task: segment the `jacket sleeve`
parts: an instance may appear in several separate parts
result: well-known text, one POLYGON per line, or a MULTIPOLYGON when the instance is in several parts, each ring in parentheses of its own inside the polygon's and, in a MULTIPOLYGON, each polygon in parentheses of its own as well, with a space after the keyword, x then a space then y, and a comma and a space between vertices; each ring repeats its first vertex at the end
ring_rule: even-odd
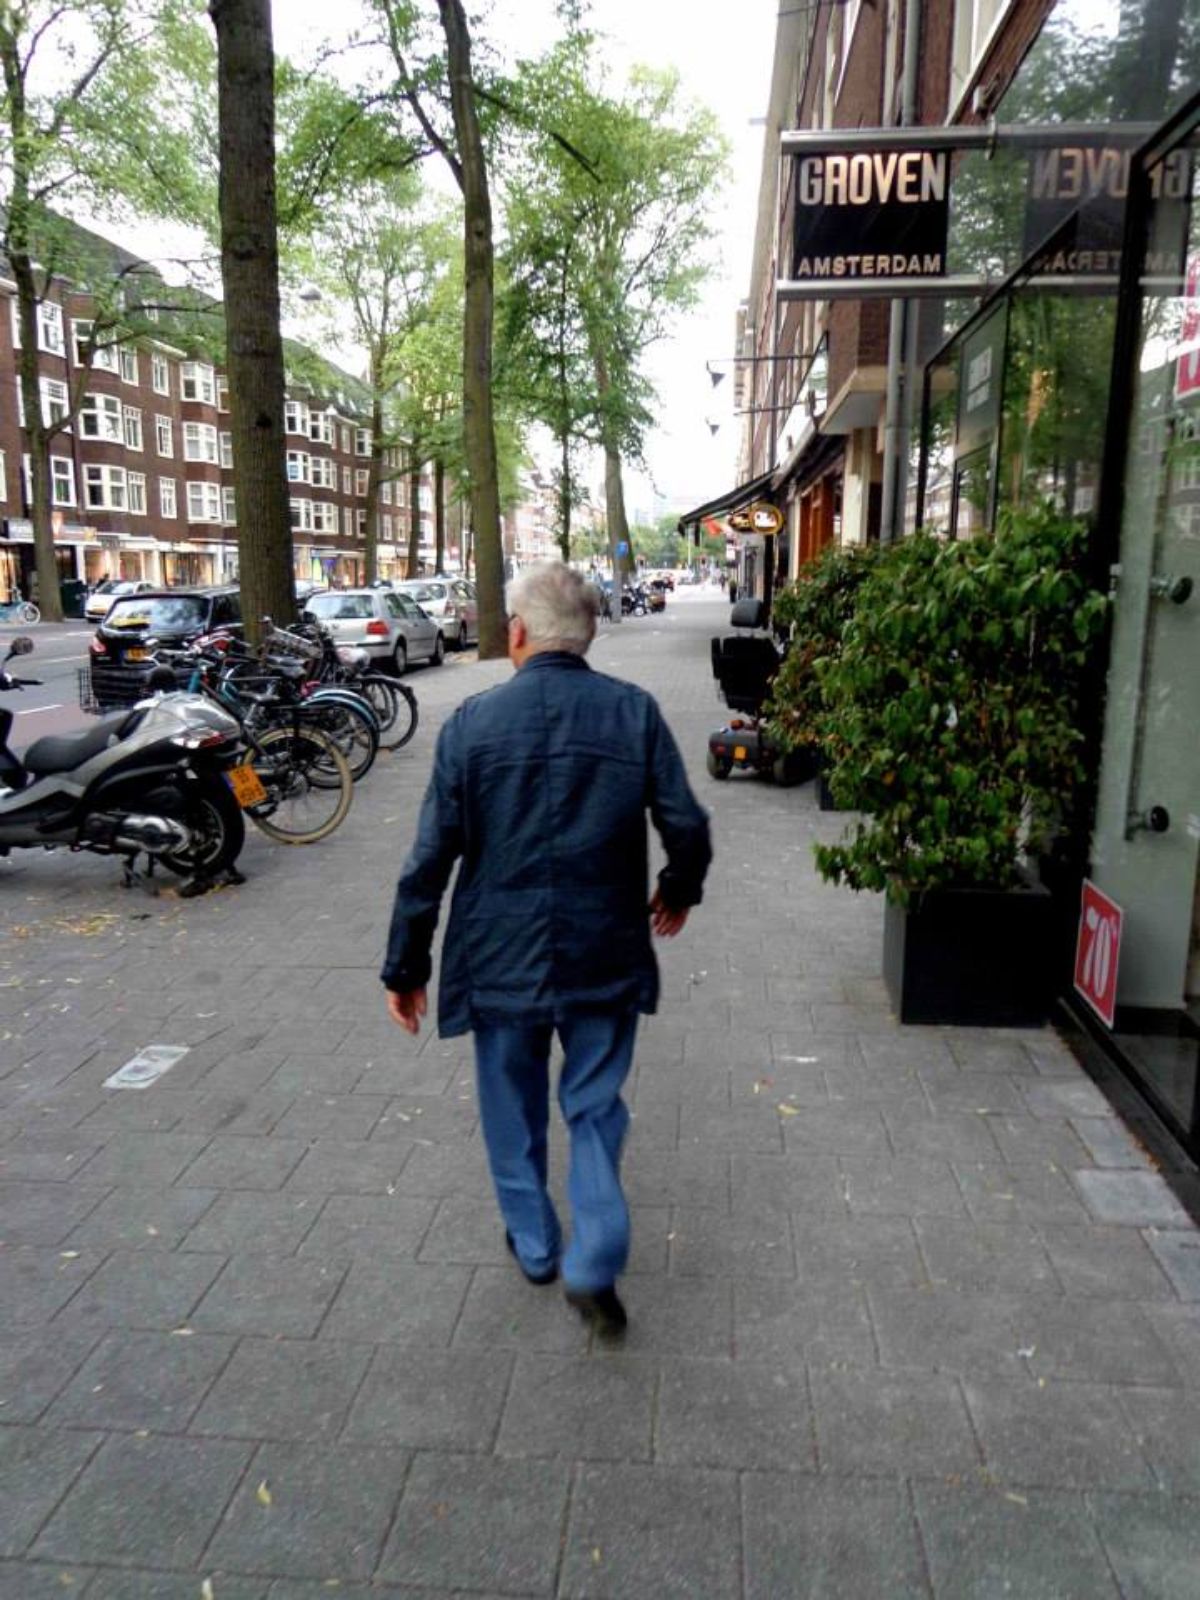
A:
POLYGON ((656 706, 652 708, 649 810, 666 849, 667 861, 657 880, 662 902, 671 910, 682 910, 701 903, 702 886, 712 855, 707 815, 691 791, 677 744, 656 706))
POLYGON ((455 863, 463 849, 463 826, 459 718, 455 715, 443 726, 437 742, 433 772, 422 803, 415 841, 401 871, 395 896, 382 979, 387 989, 401 993, 426 986, 432 973, 431 948, 441 901, 455 863))

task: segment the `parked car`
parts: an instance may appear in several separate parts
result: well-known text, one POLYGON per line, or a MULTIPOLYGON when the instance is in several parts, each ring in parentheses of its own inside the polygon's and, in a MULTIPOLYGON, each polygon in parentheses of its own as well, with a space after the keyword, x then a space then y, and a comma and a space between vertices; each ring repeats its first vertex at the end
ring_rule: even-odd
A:
POLYGON ((146 580, 107 579, 99 583, 86 598, 84 609, 84 618, 93 622, 102 620, 116 599, 123 596, 153 592, 157 586, 146 580))
POLYGON ((437 620, 447 642, 462 650, 478 639, 478 610, 473 586, 467 580, 443 578, 402 580, 394 585, 395 592, 409 595, 426 612, 437 620))
POLYGON ((239 588, 230 586, 151 590, 114 599, 90 644, 89 678, 92 696, 100 709, 131 705, 146 694, 148 677, 154 671, 153 646, 178 649, 200 635, 221 628, 241 631, 239 588))
POLYGON ((327 630, 337 645, 362 648, 378 662, 390 666, 401 675, 412 662, 423 661, 440 666, 445 654, 445 641, 440 625, 408 594, 380 588, 361 588, 313 594, 306 603, 305 612, 327 630))

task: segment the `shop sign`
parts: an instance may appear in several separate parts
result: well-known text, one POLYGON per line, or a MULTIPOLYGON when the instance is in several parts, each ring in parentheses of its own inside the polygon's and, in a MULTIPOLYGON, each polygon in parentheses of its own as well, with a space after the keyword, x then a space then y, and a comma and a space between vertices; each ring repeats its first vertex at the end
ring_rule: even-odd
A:
POLYGON ((994 440, 999 423, 1007 314, 1006 307, 1000 306, 961 342, 955 444, 955 459, 967 454, 994 440))
POLYGON ((793 280, 808 279, 939 278, 945 275, 948 220, 949 156, 946 151, 860 149, 853 152, 831 152, 797 157, 794 171, 793 280))
MULTIPOLYGON (((1119 272, 1125 209, 1134 152, 1127 146, 1056 145, 1034 150, 1029 157, 1022 252, 1039 276, 1109 276, 1119 272)), ((1150 173, 1153 198, 1184 200, 1190 192, 1190 153, 1181 150, 1172 152, 1150 173)))
POLYGON ((1114 1026, 1120 941, 1123 920, 1121 909, 1089 880, 1083 881, 1074 973, 1074 989, 1110 1029, 1114 1026))
POLYGON ((10 542, 30 544, 34 543, 33 525, 31 519, 21 518, 8 518, 5 523, 6 537, 10 542))
POLYGON ((729 527, 738 532, 749 532, 768 537, 778 534, 784 525, 784 514, 774 505, 765 501, 759 501, 734 512, 728 519, 729 527))

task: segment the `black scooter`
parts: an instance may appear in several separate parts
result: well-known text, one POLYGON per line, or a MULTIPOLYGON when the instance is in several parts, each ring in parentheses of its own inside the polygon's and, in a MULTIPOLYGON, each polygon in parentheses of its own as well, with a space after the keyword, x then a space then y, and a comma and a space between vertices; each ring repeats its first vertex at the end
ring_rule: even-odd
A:
MULTIPOLYGON (((245 827, 240 807, 224 774, 241 762, 241 727, 232 716, 199 696, 174 692, 100 719, 84 733, 38 738, 20 759, 8 748, 14 713, 0 708, 0 856, 16 848, 66 848, 124 857, 127 883, 134 881, 133 863, 139 852, 201 886, 231 871, 244 842, 245 827)), ((41 680, 20 678, 6 671, 9 660, 32 652, 33 641, 18 636, 0 663, 0 693, 38 686, 41 680)))
POLYGON ((769 635, 754 631, 767 628, 766 608, 762 600, 751 598, 736 602, 731 609, 731 625, 741 632, 711 640, 712 667, 719 694, 732 712, 741 713, 708 737, 707 772, 716 779, 727 780, 734 770, 743 770, 771 777, 777 784, 788 786, 802 782, 815 775, 815 762, 804 753, 784 751, 768 736, 760 717, 772 683, 782 661, 782 653, 769 635))

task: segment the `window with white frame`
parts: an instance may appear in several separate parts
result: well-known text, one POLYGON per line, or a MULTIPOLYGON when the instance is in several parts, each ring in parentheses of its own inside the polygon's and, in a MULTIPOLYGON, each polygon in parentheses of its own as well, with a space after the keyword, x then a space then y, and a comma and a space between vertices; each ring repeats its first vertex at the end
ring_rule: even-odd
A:
MULTIPOLYGON (((45 425, 49 426, 66 418, 69 414, 70 400, 67 384, 62 381, 41 377, 39 383, 43 420, 45 425)), ((24 426, 24 419, 22 414, 20 425, 24 426)), ((20 397, 20 384, 17 391, 20 397)))
POLYGON ((364 508, 358 508, 355 513, 355 533, 358 538, 364 538, 366 533, 366 512, 364 508))
POLYGON ((169 415, 156 414, 155 421, 155 433, 157 454, 161 457, 170 458, 174 456, 173 421, 169 415))
POLYGON ((352 508, 348 507, 343 507, 342 520, 343 530, 344 536, 348 539, 353 537, 354 527, 354 514, 352 508))
POLYGON ((335 535, 337 531, 337 511, 335 506, 327 502, 313 502, 312 509, 312 521, 313 531, 335 535))
POLYGON ((286 467, 287 477, 290 482, 308 483, 310 475, 310 458, 307 452, 288 450, 286 454, 286 467))
POLYGON ((862 0, 845 0, 843 15, 840 55, 835 92, 835 97, 840 97, 856 27, 861 9, 862 0))
POLYGON ((355 434, 355 453, 360 456, 369 456, 371 452, 371 433, 369 429, 357 428, 355 434))
POLYGON ((285 432, 295 434, 308 435, 308 407, 299 401, 289 400, 285 402, 285 432))
POLYGON ((312 441, 328 444, 333 444, 333 424, 330 412, 310 411, 309 416, 309 436, 312 441))
POLYGON ((50 456, 50 467, 52 502, 55 506, 65 506, 72 507, 76 505, 76 483, 74 465, 70 458, 50 456))
POLYGON ((7 500, 7 484, 6 461, 5 453, 0 450, 0 500, 7 500))
POLYGON ((351 468, 343 466, 342 471, 342 488, 343 494, 348 495, 353 494, 353 476, 351 468))
POLYGON ((358 468, 355 472, 355 492, 357 496, 364 497, 368 494, 370 473, 368 469, 358 468))
POLYGON ((38 324, 38 347, 43 352, 58 355, 64 355, 63 315, 61 306, 55 303, 43 300, 38 302, 37 318, 38 324))
POLYGON ((222 522, 230 525, 236 523, 236 493, 233 486, 222 486, 222 522))
MULTIPOLYGON (((91 321, 73 320, 71 325, 75 366, 84 366, 88 364, 85 358, 85 348, 92 337, 93 325, 91 321)), ((92 350, 90 365, 93 370, 106 371, 114 374, 118 372, 119 364, 118 352, 115 346, 101 342, 92 350)))
POLYGON ((307 499, 292 499, 289 501, 290 525, 294 530, 313 531, 313 503, 307 499))
POLYGON ((225 414, 229 413, 229 386, 227 377, 219 374, 216 379, 216 398, 217 408, 220 413, 225 414))
POLYGON ((382 503, 390 506, 393 502, 393 485, 391 479, 386 479, 379 485, 379 495, 382 503))
POLYGON ((123 410, 123 422, 124 440, 126 447, 139 452, 143 450, 142 416, 141 409, 125 406, 123 410))
POLYGON ((139 369, 138 356, 136 350, 128 346, 122 346, 119 351, 120 376, 124 382, 135 385, 139 383, 139 369))
POLYGON ((159 491, 160 513, 163 518, 175 519, 177 515, 177 498, 176 481, 171 478, 159 478, 159 491))
POLYGON ((314 485, 333 490, 337 489, 337 467, 331 458, 314 456, 310 460, 310 470, 311 480, 314 485))
POLYGON ((79 427, 82 438, 118 443, 124 443, 123 419, 121 402, 115 396, 87 394, 79 414, 79 427))
POLYGON ((127 508, 131 514, 143 516, 147 514, 147 498, 146 494, 147 482, 145 474, 136 472, 128 472, 127 477, 127 508))
POLYGON ((170 395, 170 368, 166 357, 160 353, 154 352, 151 357, 152 369, 152 385, 155 392, 161 395, 170 395))
POLYGON ((221 431, 219 435, 219 447, 220 465, 226 469, 232 469, 234 462, 233 456, 232 435, 230 431, 221 431))
POLYGON ((126 506, 127 476, 124 468, 104 465, 84 465, 85 506, 89 509, 125 510, 126 506))
POLYGON ((347 426, 340 427, 340 447, 343 453, 350 453, 352 447, 351 432, 347 426))
POLYGON ((195 462, 206 462, 216 464, 219 460, 217 429, 212 425, 190 422, 184 422, 183 427, 184 449, 184 460, 195 462))
POLYGON ((1002 14, 1012 6, 1014 0, 955 0, 951 70, 951 106, 956 104, 977 70, 1002 14))
POLYGON ((195 362, 184 362, 180 369, 180 390, 182 399, 212 405, 215 401, 215 376, 213 366, 195 362))
POLYGON ((382 538, 385 543, 391 543, 393 535, 393 521, 392 516, 388 513, 383 513, 381 520, 382 538))
POLYGON ((221 502, 220 487, 214 483, 189 481, 187 485, 187 511, 188 521, 192 523, 217 523, 221 521, 221 502))

